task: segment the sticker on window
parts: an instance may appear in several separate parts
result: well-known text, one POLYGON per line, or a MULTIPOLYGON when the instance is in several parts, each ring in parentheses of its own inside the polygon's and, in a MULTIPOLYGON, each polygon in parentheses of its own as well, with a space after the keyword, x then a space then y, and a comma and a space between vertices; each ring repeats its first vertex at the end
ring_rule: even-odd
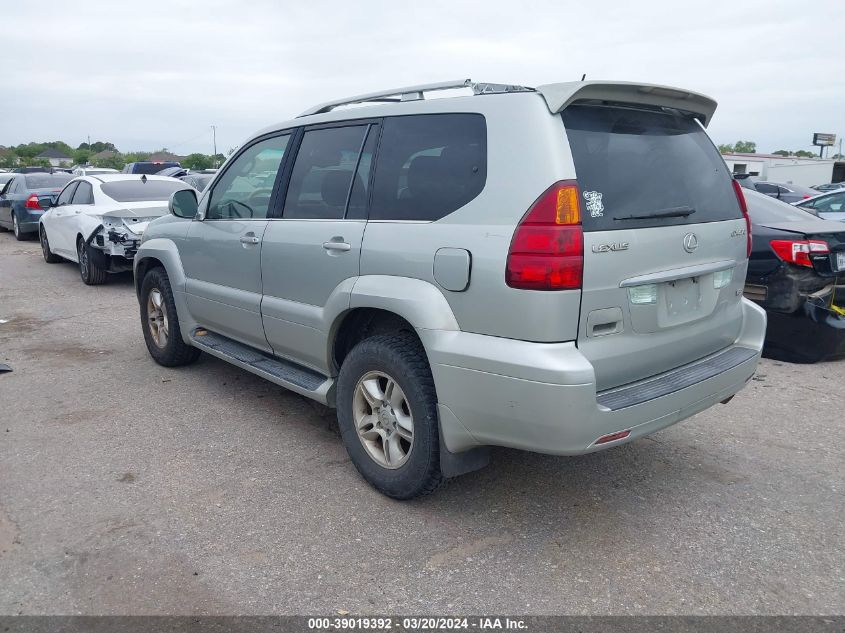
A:
POLYGON ((586 208, 591 217, 595 218, 604 216, 604 207, 602 201, 602 193, 597 191, 584 191, 583 196, 586 202, 586 208))

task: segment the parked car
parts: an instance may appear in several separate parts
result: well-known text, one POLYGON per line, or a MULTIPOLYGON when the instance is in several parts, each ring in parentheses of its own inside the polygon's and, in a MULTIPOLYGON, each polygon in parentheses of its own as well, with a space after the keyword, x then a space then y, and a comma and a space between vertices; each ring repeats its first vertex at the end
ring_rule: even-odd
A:
POLYGON ((54 264, 63 258, 78 263, 83 282, 89 285, 103 284, 109 273, 129 270, 145 228, 152 219, 168 213, 167 201, 173 192, 186 188, 183 182, 169 178, 143 175, 105 174, 98 176, 87 176, 75 178, 62 189, 55 202, 40 219, 39 234, 44 260, 54 264))
POLYGON ((836 183, 830 183, 826 184, 814 185, 812 188, 818 191, 824 192, 833 191, 843 188, 845 188, 845 182, 838 182, 836 183))
POLYGON ((18 240, 24 240, 36 234, 39 219, 43 213, 45 208, 49 208, 51 196, 56 195, 71 178, 70 174, 39 172, 13 173, 11 178, 0 191, 0 230, 11 229, 18 240))
POLYGON ((214 174, 198 173, 192 172, 178 178, 185 182, 199 191, 202 192, 214 178, 214 174))
POLYGON ((152 175, 157 174, 163 169, 171 167, 180 167, 180 163, 172 161, 139 161, 126 164, 122 169, 122 173, 127 174, 143 174, 152 175))
POLYGON ((105 168, 89 166, 79 166, 72 170, 72 174, 76 176, 89 176, 122 173, 117 170, 110 168, 105 168))
POLYGON ((187 174, 189 170, 183 167, 179 166, 174 166, 172 167, 168 167, 156 173, 161 176, 167 176, 171 177, 178 178, 187 174))
POLYGON ((753 246, 746 280, 745 295, 766 309, 768 320, 764 353, 768 356, 788 361, 812 362, 845 356, 845 227, 841 223, 821 219, 808 212, 755 192, 748 192, 746 198, 753 227, 753 246))
POLYGON ((838 221, 842 222, 845 221, 845 189, 841 189, 818 195, 794 204, 796 206, 812 213, 823 219, 838 221))
POLYGON ((597 451, 655 432, 717 403, 728 401, 753 376, 763 344, 766 312, 741 296, 751 242, 742 194, 704 130, 717 104, 709 98, 686 90, 635 84, 585 81, 528 88, 490 84, 447 83, 401 89, 323 104, 290 121, 266 129, 242 144, 201 197, 192 189, 173 194, 170 216, 151 221, 134 261, 143 335, 153 360, 168 367, 192 363, 202 350, 337 410, 343 441, 355 466, 367 481, 387 495, 403 499, 429 493, 445 479, 484 466, 490 444, 567 456, 597 451), (424 100, 427 91, 471 86, 475 96, 424 100), (342 108, 371 101, 370 107, 342 108))
POLYGON ((811 188, 798 185, 761 181, 755 181, 754 184, 756 191, 788 203, 797 202, 814 196, 819 193, 811 188))

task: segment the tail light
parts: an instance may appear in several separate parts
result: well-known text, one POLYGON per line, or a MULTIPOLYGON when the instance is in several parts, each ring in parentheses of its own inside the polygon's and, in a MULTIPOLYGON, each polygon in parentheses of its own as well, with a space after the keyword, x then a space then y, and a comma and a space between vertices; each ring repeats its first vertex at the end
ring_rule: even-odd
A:
POLYGON ((35 194, 31 194, 25 202, 25 208, 30 209, 36 209, 40 210, 41 208, 39 202, 38 196, 35 194))
POLYGON ((738 181, 734 179, 732 181, 735 193, 741 209, 744 218, 746 223, 747 249, 747 257, 751 257, 752 247, 752 228, 751 221, 742 188, 738 181))
POLYGON ((544 192, 531 206, 517 227, 511 243, 506 266, 506 282, 509 287, 532 290, 561 290, 581 288, 583 268, 583 235, 579 202, 579 194, 576 182, 571 180, 557 182, 544 192))
POLYGON ((770 243, 772 249, 777 255, 781 259, 786 262, 801 266, 809 267, 813 267, 809 254, 829 254, 830 251, 827 243, 823 241, 811 240, 772 240, 770 243))

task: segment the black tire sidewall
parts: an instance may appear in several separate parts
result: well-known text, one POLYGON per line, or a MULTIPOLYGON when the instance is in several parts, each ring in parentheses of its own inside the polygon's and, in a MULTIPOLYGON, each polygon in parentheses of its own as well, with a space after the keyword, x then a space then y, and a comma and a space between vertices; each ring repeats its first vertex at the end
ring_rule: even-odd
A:
POLYGON ((141 285, 140 300, 140 313, 143 334, 147 348, 152 358, 161 365, 171 367, 184 365, 194 361, 199 356, 199 350, 188 345, 183 341, 174 299, 168 276, 162 268, 154 268, 145 274, 141 285), (149 326, 147 310, 147 304, 149 293, 154 287, 160 291, 167 311, 168 327, 168 338, 166 346, 161 348, 153 341, 149 326))
POLYGON ((338 420, 342 438, 352 461, 363 477, 384 494, 399 499, 406 499, 425 494, 436 488, 441 477, 439 463, 439 428, 436 396, 422 345, 410 343, 410 336, 380 335, 365 340, 355 346, 343 363, 338 378, 337 398, 338 420), (413 445, 408 461, 397 469, 387 469, 376 463, 369 455, 360 440, 354 422, 352 408, 355 387, 362 376, 371 371, 381 371, 389 375, 399 384, 408 400, 414 420, 414 436, 413 445), (426 362, 408 362, 408 351, 415 348, 416 355, 426 362))

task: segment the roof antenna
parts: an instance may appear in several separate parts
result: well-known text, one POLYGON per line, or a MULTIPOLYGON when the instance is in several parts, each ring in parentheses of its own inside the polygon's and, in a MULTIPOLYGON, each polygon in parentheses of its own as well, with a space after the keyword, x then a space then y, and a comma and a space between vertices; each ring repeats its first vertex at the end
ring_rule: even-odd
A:
POLYGON ((141 182, 146 183, 147 181, 147 176, 144 174, 142 174, 141 178, 141 182))
POLYGON ((584 81, 586 77, 586 73, 582 74, 581 82, 582 81, 584 81))

